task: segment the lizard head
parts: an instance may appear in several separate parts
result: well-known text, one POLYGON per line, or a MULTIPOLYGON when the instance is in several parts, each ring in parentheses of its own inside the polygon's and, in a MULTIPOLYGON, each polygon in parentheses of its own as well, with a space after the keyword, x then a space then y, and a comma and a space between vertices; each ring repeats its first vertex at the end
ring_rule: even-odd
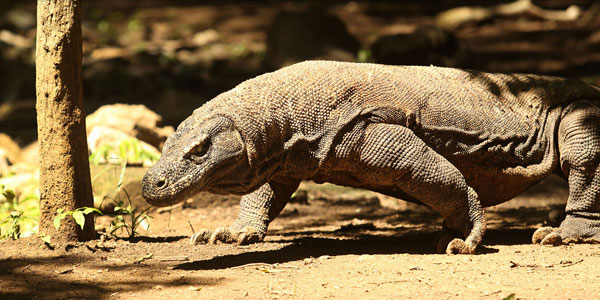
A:
POLYGON ((160 159, 145 175, 142 182, 142 194, 148 203, 157 206, 167 206, 180 202, 201 191, 207 191, 218 194, 245 193, 247 188, 246 180, 248 167, 248 162, 245 143, 240 133, 236 128, 233 121, 224 115, 213 115, 208 112, 199 109, 180 124, 175 133, 170 136, 165 143, 160 159))

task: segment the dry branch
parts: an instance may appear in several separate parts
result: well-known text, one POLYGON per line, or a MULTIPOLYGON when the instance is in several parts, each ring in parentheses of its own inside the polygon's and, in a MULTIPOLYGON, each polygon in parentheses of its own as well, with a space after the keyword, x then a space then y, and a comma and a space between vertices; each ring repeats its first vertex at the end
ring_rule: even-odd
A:
POLYGON ((436 17, 436 25, 442 29, 453 30, 467 23, 474 22, 479 22, 491 19, 495 17, 504 16, 512 16, 524 14, 528 14, 545 20, 562 21, 573 21, 581 16, 582 11, 578 6, 574 5, 569 6, 566 10, 552 10, 542 8, 534 4, 529 0, 518 0, 514 2, 488 7, 481 7, 477 6, 469 7, 459 7, 448 10, 441 13, 436 17))

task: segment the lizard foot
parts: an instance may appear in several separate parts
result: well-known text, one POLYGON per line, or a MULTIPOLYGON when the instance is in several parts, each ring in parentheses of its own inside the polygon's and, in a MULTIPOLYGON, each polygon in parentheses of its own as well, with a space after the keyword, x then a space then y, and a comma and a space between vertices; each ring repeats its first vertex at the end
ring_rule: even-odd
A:
POLYGON ((261 233, 252 226, 246 226, 239 230, 224 227, 220 227, 214 230, 204 229, 192 235, 189 242, 194 245, 202 243, 203 244, 210 243, 215 244, 219 241, 225 243, 235 243, 239 245, 245 245, 260 242, 264 239, 265 234, 261 233))
POLYGON ((436 244, 436 248, 438 253, 445 253, 450 255, 457 254, 474 254, 477 246, 477 244, 470 242, 469 244, 469 238, 465 241, 459 238, 455 238, 454 235, 447 232, 443 232, 437 240, 436 244))
POLYGON ((555 246, 572 243, 600 243, 600 219, 594 217, 569 215, 561 224, 559 228, 547 227, 541 227, 535 231, 532 237, 532 242, 536 244, 547 245, 553 245, 555 246))

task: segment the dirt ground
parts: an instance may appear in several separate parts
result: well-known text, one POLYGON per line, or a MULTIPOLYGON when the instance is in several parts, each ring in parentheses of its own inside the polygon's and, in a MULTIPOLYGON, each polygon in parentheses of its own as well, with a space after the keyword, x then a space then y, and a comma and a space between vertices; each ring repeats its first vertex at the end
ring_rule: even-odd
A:
MULTIPOLYGON (((433 242, 442 226, 439 215, 425 208, 381 197, 369 192, 307 183, 300 187, 308 192, 308 204, 291 203, 271 225, 264 243, 246 246, 222 244, 193 246, 187 241, 193 231, 229 225, 235 218, 239 207, 237 197, 217 197, 204 194, 187 203, 168 210, 152 211, 149 230, 140 230, 140 237, 133 240, 99 240, 50 249, 37 237, 0 241, 0 299, 327 299, 600 299, 600 245, 576 245, 545 247, 530 244, 534 229, 554 220, 547 215, 564 204, 567 194, 566 184, 553 177, 510 202, 487 209, 488 231, 478 255, 448 255, 435 254, 433 242)), ((89 113, 102 104, 117 102, 143 103, 164 115, 166 124, 176 125, 202 102, 246 79, 265 72, 264 61, 269 23, 280 8, 302 6, 302 1, 271 1, 265 6, 232 1, 216 2, 178 0, 179 6, 167 7, 164 1, 96 1, 84 10, 84 90, 89 113), (187 42, 195 33, 216 29, 220 38, 208 45, 191 47, 187 42), (143 41, 148 49, 142 52, 134 35, 141 32, 152 37, 143 41), (185 59, 205 53, 215 56, 189 64, 185 59), (103 41, 102 28, 114 33, 114 40, 103 41), (182 40, 175 54, 165 51, 182 40), (240 48, 244 55, 221 54, 240 48), (138 22, 148 26, 136 30, 138 22)), ((578 78, 598 83, 600 62, 599 21, 561 23, 520 16, 470 24, 454 31, 465 61, 457 66, 495 72, 528 72, 578 78)), ((349 1, 331 8, 366 49, 381 36, 413 32, 418 25, 431 25, 435 14, 442 10, 473 1, 388 2, 349 1)), ((0 127, 24 145, 35 139, 34 69, 32 64, 16 64, 3 66, 2 95, 8 95, 0 107, 0 127)), ((106 228, 113 216, 100 216, 97 220, 97 229, 106 228)), ((545 7, 565 9, 560 1, 544 1, 545 7)), ((31 28, 21 34, 34 41, 35 31, 31 28)), ((35 2, 23 6, 24 11, 35 12, 35 2)), ((29 45, 22 56, 29 59, 33 50, 29 45)), ((589 7, 589 0, 573 1, 589 7)), ((139 188, 139 179, 127 187, 139 188)))
MULTIPOLYGON (((322 299, 326 298, 375 299, 600 299, 600 248, 596 245, 575 245, 548 247, 531 244, 530 239, 534 230, 548 221, 548 211, 559 208, 567 193, 565 186, 558 178, 551 178, 518 198, 499 206, 487 209, 488 231, 478 255, 449 255, 435 254, 433 243, 442 221, 437 214, 425 208, 402 202, 392 203, 369 192, 346 189, 328 185, 303 184, 302 189, 308 191, 308 204, 291 203, 271 225, 265 242, 245 247, 225 244, 192 246, 187 237, 195 230, 225 226, 233 221, 239 207, 235 199, 205 196, 171 209, 153 212, 150 229, 140 231, 141 237, 133 241, 119 240, 93 241, 50 250, 36 237, 13 241, 4 241, 0 245, 0 299, 8 299, 322 299)), ((98 217, 97 228, 105 227, 111 216, 98 217)))

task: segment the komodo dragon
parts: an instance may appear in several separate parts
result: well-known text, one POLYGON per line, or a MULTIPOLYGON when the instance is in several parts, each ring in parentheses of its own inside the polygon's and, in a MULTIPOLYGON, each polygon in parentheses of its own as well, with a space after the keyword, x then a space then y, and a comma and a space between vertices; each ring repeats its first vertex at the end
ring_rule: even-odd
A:
POLYGON ((440 67, 398 66, 320 61, 310 61, 297 64, 247 80, 196 109, 166 141, 160 160, 146 174, 143 180, 143 196, 151 205, 164 206, 175 204, 200 191, 242 195, 239 214, 232 226, 198 232, 192 236, 192 242, 223 242, 244 244, 263 241, 270 222, 278 216, 301 181, 305 179, 367 189, 429 206, 441 214, 446 230, 466 239, 446 239, 443 248, 449 253, 474 253, 485 231, 484 207, 507 201, 550 174, 555 173, 568 180, 569 190, 565 219, 559 228, 539 228, 532 241, 543 244, 556 244, 576 242, 600 242, 600 88, 575 80, 523 74, 497 74, 440 67))

